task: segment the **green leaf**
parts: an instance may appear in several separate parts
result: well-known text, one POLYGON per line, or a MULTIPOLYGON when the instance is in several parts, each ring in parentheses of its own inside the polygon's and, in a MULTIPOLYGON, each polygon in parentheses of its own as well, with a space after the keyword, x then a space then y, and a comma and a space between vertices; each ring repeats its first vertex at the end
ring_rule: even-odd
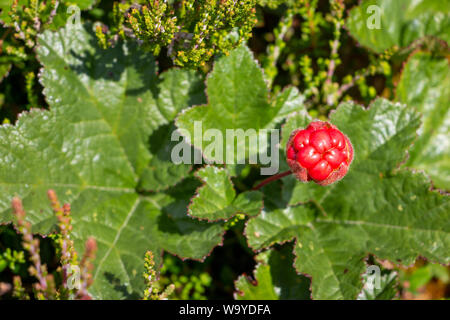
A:
POLYGON ((388 271, 390 272, 385 272, 379 275, 379 280, 376 280, 377 274, 370 274, 366 272, 363 276, 364 287, 362 291, 358 296, 358 300, 391 300, 395 298, 398 292, 397 288, 398 284, 398 279, 396 271, 388 271), (379 281, 379 283, 376 282, 379 281))
MULTIPOLYGON (((158 103, 159 109, 168 124, 161 126, 150 138, 150 150, 152 156, 148 166, 144 170, 141 176, 140 188, 149 191, 156 191, 163 190, 175 184, 187 176, 193 166, 187 163, 183 163, 177 164, 173 162, 171 152, 176 145, 186 143, 182 141, 178 142, 180 134, 173 134, 176 129, 173 125, 173 121, 176 115, 183 109, 191 105, 204 103, 206 99, 204 92, 204 86, 202 80, 198 74, 191 70, 172 69, 160 75, 161 81, 159 85, 158 103), (161 141, 166 141, 166 143, 161 143, 161 141)), ((191 154, 194 154, 194 150, 190 146, 186 146, 186 150, 191 150, 191 154)))
MULTIPOLYGON (((141 175, 138 189, 148 191, 158 191, 167 189, 169 187, 174 185, 184 178, 187 177, 192 168, 191 164, 183 164, 185 163, 176 164, 172 161, 171 152, 178 143, 185 143, 181 142, 171 141, 172 135, 176 129, 172 123, 169 125, 164 125, 158 128, 150 137, 150 149, 152 157, 147 167, 145 167, 141 175)), ((194 152, 190 146, 185 147, 193 152, 194 152)))
MULTIPOLYGON (((44 95, 55 113, 64 112, 66 118, 71 117, 71 121, 75 123, 81 122, 79 127, 83 127, 85 121, 89 121, 90 126, 108 133, 115 143, 121 149, 118 154, 124 159, 123 165, 127 171, 118 171, 124 175, 131 178, 134 183, 150 158, 147 142, 149 134, 160 125, 166 122, 156 103, 155 95, 157 88, 156 67, 152 56, 141 52, 135 44, 126 45, 121 44, 107 51, 101 51, 95 44, 95 35, 80 28, 61 29, 57 32, 45 32, 39 39, 38 57, 45 68, 41 76, 41 81, 44 86, 44 95)), ((98 159, 101 164, 106 159, 98 159)))
POLYGON ((215 64, 213 70, 207 79, 207 87, 208 105, 195 106, 181 113, 176 120, 177 127, 181 129, 187 141, 204 152, 205 159, 219 163, 224 163, 227 155, 227 164, 235 164, 241 161, 259 153, 258 143, 246 143, 245 139, 227 139, 227 129, 241 130, 246 133, 254 129, 257 135, 262 135, 265 140, 266 136, 260 129, 272 129, 288 114, 293 111, 303 109, 303 98, 296 88, 289 88, 275 99, 274 106, 268 101, 269 92, 263 76, 262 70, 254 59, 252 54, 247 47, 242 46, 233 50, 230 55, 220 58, 215 64), (221 134, 224 144, 221 154, 209 152, 205 154, 205 149, 209 146, 201 140, 202 136, 195 139, 195 132, 204 134, 209 129, 221 134), (239 155, 235 150, 245 151, 245 155, 239 155), (195 131, 197 122, 198 127, 195 131))
POLYGON ((206 219, 210 221, 226 220, 238 213, 242 213, 251 216, 257 215, 261 211, 262 205, 262 196, 260 192, 251 191, 242 193, 237 196, 232 183, 225 169, 221 169, 213 166, 207 166, 197 171, 196 176, 204 183, 202 187, 197 190, 197 194, 192 199, 188 211, 189 215, 201 219, 206 219))
POLYGON ((297 112, 307 113, 306 109, 304 106, 305 97, 301 94, 296 87, 287 87, 274 98, 274 108, 279 111, 273 120, 273 123, 279 123, 291 114, 297 112))
POLYGON ((205 89, 203 81, 199 74, 192 70, 180 69, 170 69, 170 70, 161 74, 159 88, 158 103, 165 118, 169 121, 174 120, 178 113, 185 108, 192 105, 202 104, 206 103, 206 99, 204 91, 205 89))
POLYGON ((133 43, 118 43, 113 49, 103 50, 97 47, 95 35, 89 25, 86 29, 60 29, 57 33, 45 32, 39 38, 38 57, 43 65, 40 78, 50 110, 33 110, 20 116, 15 126, 5 125, 0 127, 0 223, 12 220, 10 205, 13 195, 21 196, 34 232, 47 233, 54 229, 56 221, 46 198, 46 190, 54 189, 62 202, 71 202, 75 245, 78 252, 83 252, 85 240, 92 235, 97 241, 98 248, 94 274, 94 283, 90 290, 95 298, 115 299, 137 297, 143 292, 144 282, 142 278, 144 253, 148 250, 153 251, 157 265, 161 264, 162 251, 167 250, 183 258, 203 259, 213 247, 222 242, 223 226, 219 223, 213 224, 195 221, 187 215, 187 206, 195 191, 195 180, 160 193, 144 196, 136 192, 140 174, 152 158, 148 144, 148 136, 160 126, 169 122, 166 116, 171 111, 157 104, 157 82, 154 58, 133 43))
POLYGON ((351 9, 347 20, 346 25, 351 35, 361 44, 379 53, 394 46, 405 47, 409 45, 414 41, 427 36, 434 36, 448 42, 450 41, 450 6, 448 1, 434 0, 403 0, 399 1, 383 0, 363 0, 361 4, 351 9), (377 15, 379 18, 379 25, 377 25, 377 15))
POLYGON ((425 171, 432 179, 435 187, 450 190, 450 109, 448 105, 450 98, 450 67, 447 59, 433 57, 430 53, 418 52, 411 57, 405 65, 396 92, 397 100, 415 108, 423 114, 423 125, 419 132, 420 136, 409 151, 409 157, 405 165, 413 168, 425 171))
MULTIPOLYGON (((430 190, 429 181, 421 174, 415 174, 407 170, 397 170, 398 165, 405 159, 407 149, 414 140, 420 123, 418 114, 410 108, 379 98, 367 109, 351 103, 343 103, 331 116, 330 120, 351 139, 355 152, 355 157, 347 175, 338 183, 323 187, 310 183, 301 183, 291 176, 284 178, 283 189, 275 193, 276 186, 265 189, 265 193, 277 200, 269 201, 264 198, 266 207, 258 217, 250 219, 246 229, 249 245, 258 251, 275 243, 296 239, 295 251, 297 256, 295 266, 299 272, 312 275, 312 296, 317 299, 355 299, 362 288, 360 279, 365 267, 363 260, 369 253, 374 253, 377 257, 409 265, 420 255, 434 261, 445 263, 450 262, 447 249, 450 244, 450 211, 448 198, 430 190)), ((292 126, 290 122, 304 122, 304 116, 299 114, 300 119, 290 118, 284 128, 292 126)))
POLYGON ((240 276, 235 283, 236 291, 234 295, 236 300, 304 300, 310 298, 310 290, 309 292, 310 283, 309 279, 296 273, 292 266, 293 259, 292 246, 285 246, 280 250, 272 249, 259 254, 255 258, 258 263, 254 272, 254 280, 244 275, 240 276))

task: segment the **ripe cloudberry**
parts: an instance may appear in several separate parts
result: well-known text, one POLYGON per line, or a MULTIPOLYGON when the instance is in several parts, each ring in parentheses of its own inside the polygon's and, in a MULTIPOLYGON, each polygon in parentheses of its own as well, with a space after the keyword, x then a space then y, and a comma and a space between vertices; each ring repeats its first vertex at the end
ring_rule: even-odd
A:
POLYGON ((298 179, 305 182, 312 180, 321 185, 328 185, 343 178, 347 172, 350 165, 353 159, 353 148, 349 139, 333 125, 327 122, 316 121, 309 124, 306 129, 298 129, 293 131, 288 141, 286 150, 287 162, 291 169, 298 179))

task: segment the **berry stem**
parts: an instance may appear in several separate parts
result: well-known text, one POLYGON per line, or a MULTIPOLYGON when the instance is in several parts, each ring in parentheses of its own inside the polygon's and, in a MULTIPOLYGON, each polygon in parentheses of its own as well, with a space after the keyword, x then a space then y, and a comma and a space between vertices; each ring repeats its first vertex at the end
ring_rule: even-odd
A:
POLYGON ((269 183, 277 180, 294 173, 290 170, 287 171, 283 172, 272 176, 264 180, 252 189, 253 190, 258 190, 264 186, 269 183))

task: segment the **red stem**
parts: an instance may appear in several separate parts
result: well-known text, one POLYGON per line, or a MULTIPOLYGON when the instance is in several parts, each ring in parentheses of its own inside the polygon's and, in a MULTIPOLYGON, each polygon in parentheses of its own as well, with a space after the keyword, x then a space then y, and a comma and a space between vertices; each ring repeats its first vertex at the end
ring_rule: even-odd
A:
POLYGON ((252 189, 253 190, 258 190, 267 184, 273 181, 275 181, 289 175, 293 173, 293 172, 289 170, 272 176, 264 180, 252 189))

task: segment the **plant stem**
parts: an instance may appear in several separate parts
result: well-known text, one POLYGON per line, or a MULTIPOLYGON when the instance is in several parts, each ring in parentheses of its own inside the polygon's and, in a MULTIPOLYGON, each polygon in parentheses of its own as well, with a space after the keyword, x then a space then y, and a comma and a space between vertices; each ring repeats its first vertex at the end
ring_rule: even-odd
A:
POLYGON ((356 75, 353 77, 351 82, 341 85, 337 91, 337 95, 339 98, 347 91, 351 88, 356 85, 357 81, 360 79, 368 76, 371 75, 371 72, 368 68, 361 73, 361 74, 356 75))
POLYGON ((293 173, 293 172, 289 170, 272 176, 264 180, 252 189, 253 190, 258 190, 264 186, 269 183, 277 180, 289 175, 293 173))
POLYGON ((268 46, 267 53, 267 60, 264 67, 265 71, 268 76, 269 80, 269 86, 271 87, 276 76, 278 72, 277 67, 277 63, 280 56, 282 52, 286 45, 284 38, 290 29, 293 21, 294 15, 294 10, 288 10, 285 16, 281 18, 281 19, 276 29, 274 30, 275 40, 274 44, 268 46))
POLYGON ((328 68, 327 76, 326 80, 326 84, 331 84, 333 75, 335 71, 337 64, 335 60, 339 58, 338 51, 340 46, 340 42, 341 30, 343 22, 342 18, 344 9, 344 3, 340 0, 336 0, 334 1, 330 1, 332 8, 333 21, 335 29, 334 32, 334 38, 331 44, 331 49, 330 62, 328 68))

